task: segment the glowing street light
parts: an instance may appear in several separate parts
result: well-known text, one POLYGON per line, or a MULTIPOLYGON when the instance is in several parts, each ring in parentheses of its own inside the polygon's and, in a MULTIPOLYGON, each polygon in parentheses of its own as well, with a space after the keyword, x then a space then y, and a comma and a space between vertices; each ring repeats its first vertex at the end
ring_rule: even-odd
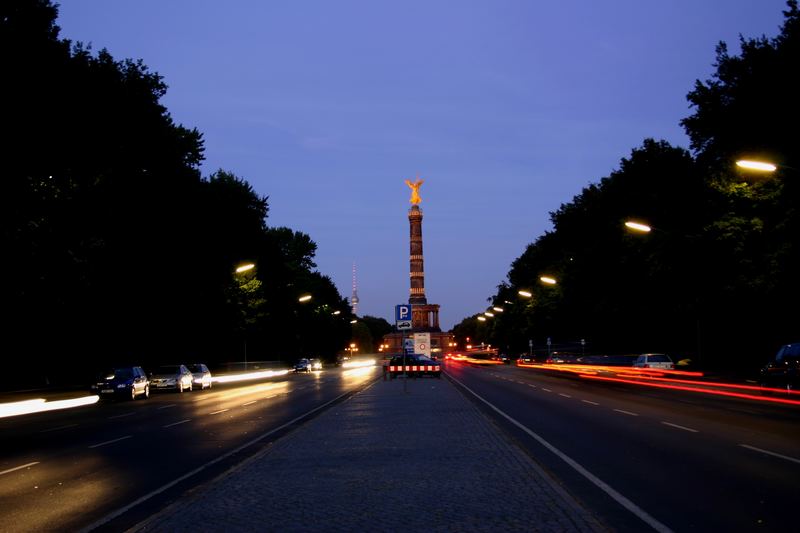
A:
POLYGON ((484 322, 486 321, 486 317, 482 316, 479 316, 477 317, 478 321, 484 322))
POLYGON ((500 313, 504 312, 504 309, 496 306, 492 308, 494 311, 500 313))
POLYGON ((518 293, 521 296, 527 298, 532 298, 532 293, 526 290, 519 290, 518 293))
POLYGON ((354 319, 350 321, 351 324, 355 324, 358 322, 356 321, 358 320, 354 319))
POLYGON ((630 221, 626 221, 624 224, 626 228, 636 232, 647 233, 651 232, 652 230, 651 226, 640 222, 630 221))
POLYGON ((545 284, 549 285, 553 285, 557 284, 557 282, 555 278, 548 276, 540 276, 540 281, 545 284))
POLYGON ((753 170, 763 172, 773 172, 777 170, 777 165, 767 162, 751 160, 737 160, 736 165, 741 168, 749 170, 753 170))
POLYGON ((246 272, 255 268, 255 264, 253 263, 247 263, 239 266, 235 269, 236 274, 237 273, 241 273, 246 272))
POLYGON ((312 298, 312 297, 309 293, 298 298, 298 302, 300 302, 302 303, 310 301, 312 298))
POLYGON ((341 311, 339 310, 337 310, 333 312, 332 315, 340 315, 341 313, 341 311))

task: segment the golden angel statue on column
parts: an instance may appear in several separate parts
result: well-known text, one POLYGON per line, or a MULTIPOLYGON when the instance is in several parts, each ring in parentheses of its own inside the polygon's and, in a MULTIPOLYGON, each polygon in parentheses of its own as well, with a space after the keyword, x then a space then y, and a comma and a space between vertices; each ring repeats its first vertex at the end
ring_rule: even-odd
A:
POLYGON ((412 190, 410 201, 411 204, 416 205, 421 202, 421 198, 418 191, 424 182, 424 180, 418 178, 415 183, 409 180, 405 180, 406 185, 412 190))

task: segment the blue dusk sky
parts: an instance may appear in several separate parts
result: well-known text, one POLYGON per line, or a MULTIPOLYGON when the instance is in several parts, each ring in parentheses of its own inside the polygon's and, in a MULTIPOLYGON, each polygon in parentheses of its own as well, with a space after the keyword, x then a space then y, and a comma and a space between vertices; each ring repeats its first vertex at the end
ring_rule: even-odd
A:
POLYGON ((393 305, 409 300, 408 210, 410 193, 403 180, 421 177, 427 301, 441 305, 441 325, 446 330, 465 317, 481 311, 524 247, 550 228, 549 213, 618 167, 619 161, 648 136, 689 147, 678 121, 691 113, 685 96, 696 80, 712 76, 716 44, 723 39, 738 54, 738 37, 776 36, 783 18, 784 0, 487 0, 483 1, 275 0, 64 0, 60 4, 61 37, 105 48, 117 59, 137 58, 163 76, 170 90, 162 101, 177 123, 202 131, 205 141, 204 177, 221 168, 247 180, 260 195, 269 195, 269 224, 307 232, 318 245, 317 268, 333 279, 343 296, 350 296, 352 263, 358 268, 359 313, 393 319, 393 305))

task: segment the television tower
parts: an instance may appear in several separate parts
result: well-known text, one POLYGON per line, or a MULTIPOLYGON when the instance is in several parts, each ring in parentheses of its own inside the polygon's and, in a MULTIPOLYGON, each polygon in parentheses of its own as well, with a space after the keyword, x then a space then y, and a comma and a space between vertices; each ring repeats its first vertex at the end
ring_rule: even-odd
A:
POLYGON ((354 261, 352 269, 352 294, 350 299, 351 309, 353 315, 357 315, 358 306, 359 300, 357 293, 356 265, 354 261))

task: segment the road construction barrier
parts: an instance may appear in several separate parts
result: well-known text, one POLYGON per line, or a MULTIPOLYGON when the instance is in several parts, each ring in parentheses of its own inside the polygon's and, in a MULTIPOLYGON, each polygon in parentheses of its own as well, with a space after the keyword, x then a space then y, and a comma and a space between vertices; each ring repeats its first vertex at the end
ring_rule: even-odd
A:
POLYGON ((383 375, 384 379, 396 377, 396 375, 406 373, 414 377, 420 374, 426 373, 435 375, 436 377, 440 377, 441 373, 441 365, 383 365, 383 375))

